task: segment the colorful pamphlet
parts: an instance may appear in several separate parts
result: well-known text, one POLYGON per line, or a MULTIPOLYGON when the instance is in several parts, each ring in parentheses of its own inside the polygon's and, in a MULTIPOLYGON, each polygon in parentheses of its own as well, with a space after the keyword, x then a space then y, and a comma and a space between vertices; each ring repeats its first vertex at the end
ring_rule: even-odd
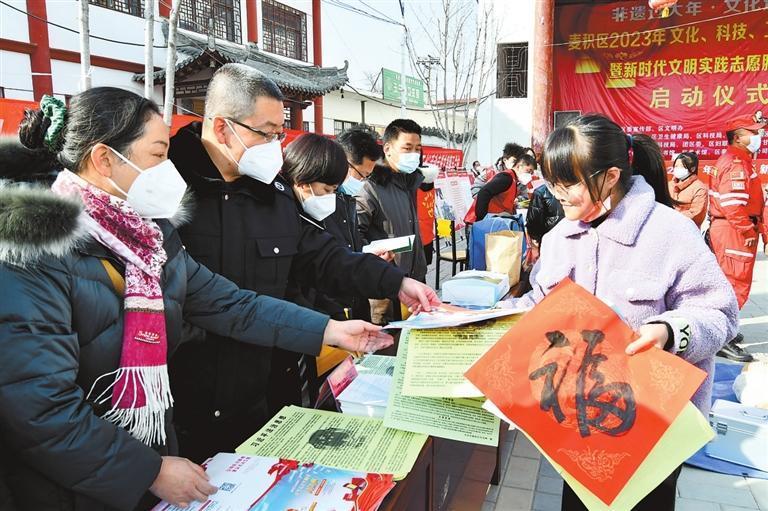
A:
POLYGON ((391 475, 342 470, 309 463, 303 464, 293 460, 224 453, 219 453, 203 465, 212 485, 218 487, 218 491, 203 502, 195 502, 184 508, 163 502, 154 507, 152 511, 273 511, 280 510, 303 511, 376 511, 387 494, 395 485, 391 475))

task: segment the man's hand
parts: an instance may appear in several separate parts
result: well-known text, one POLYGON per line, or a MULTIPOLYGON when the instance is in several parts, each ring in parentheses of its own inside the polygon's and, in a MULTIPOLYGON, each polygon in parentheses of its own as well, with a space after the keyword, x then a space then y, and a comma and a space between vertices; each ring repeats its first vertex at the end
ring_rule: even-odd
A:
POLYGON ((155 496, 172 504, 183 508, 188 506, 194 501, 205 502, 208 496, 217 492, 218 488, 208 483, 209 477, 201 467, 184 458, 165 456, 162 459, 161 469, 150 490, 155 496))
POLYGON ((669 339, 667 326, 664 324, 648 324, 642 325, 639 329, 640 337, 626 347, 626 352, 629 356, 645 350, 654 346, 662 350, 669 339))
POLYGON ((394 252, 390 251, 382 251, 378 252, 374 252, 374 256, 375 255, 380 258, 389 263, 393 261, 395 256, 394 252))
POLYGON ((748 248, 750 248, 756 244, 757 240, 757 238, 747 238, 745 241, 744 246, 748 248))
POLYGON ((436 292, 427 285, 413 279, 407 277, 403 279, 398 296, 399 301, 407 306, 411 313, 416 314, 422 311, 430 311, 434 308, 439 307, 442 303, 437 296, 436 292))
POLYGON ((344 349, 348 351, 357 352, 374 352, 389 347, 394 343, 394 339, 389 335, 381 332, 382 328, 378 326, 359 320, 343 321, 330 320, 327 325, 324 333, 323 342, 324 344, 344 349))

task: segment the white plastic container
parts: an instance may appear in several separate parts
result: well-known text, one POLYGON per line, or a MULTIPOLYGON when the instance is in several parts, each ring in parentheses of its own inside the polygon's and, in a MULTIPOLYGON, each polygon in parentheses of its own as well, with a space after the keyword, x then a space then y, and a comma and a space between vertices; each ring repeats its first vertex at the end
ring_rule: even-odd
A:
POLYGON ((716 437, 706 446, 706 454, 711 457, 754 468, 763 471, 768 471, 768 410, 751 407, 738 403, 722 400, 716 400, 709 414, 710 423, 716 433, 716 437))
POLYGON ((468 270, 459 273, 442 284, 442 300, 454 305, 467 306, 492 307, 508 292, 510 288, 508 275, 486 271, 468 270))

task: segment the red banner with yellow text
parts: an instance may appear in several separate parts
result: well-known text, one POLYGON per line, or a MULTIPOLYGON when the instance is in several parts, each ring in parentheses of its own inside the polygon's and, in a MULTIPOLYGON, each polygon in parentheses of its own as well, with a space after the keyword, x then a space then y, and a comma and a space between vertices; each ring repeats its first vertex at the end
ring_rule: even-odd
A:
MULTIPOLYGON (((701 160, 716 160, 727 144, 723 128, 728 119, 761 111, 768 117, 768 0, 679 0, 668 18, 660 18, 645 1, 634 0, 607 3, 564 5, 555 8, 553 111, 599 112, 607 115, 631 133, 646 133, 660 144, 666 160, 683 151, 696 151, 701 160)), ((757 168, 765 180, 768 176, 768 140, 758 154, 757 168)))

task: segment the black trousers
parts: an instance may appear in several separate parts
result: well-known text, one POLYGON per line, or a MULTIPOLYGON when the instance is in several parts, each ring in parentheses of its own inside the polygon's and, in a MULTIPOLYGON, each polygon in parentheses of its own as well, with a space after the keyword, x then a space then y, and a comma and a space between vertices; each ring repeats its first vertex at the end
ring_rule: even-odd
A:
MULTIPOLYGON (((681 471, 682 466, 680 466, 658 486, 635 506, 632 511, 675 511, 676 493, 677 480, 681 471)), ((563 485, 563 493, 561 511, 586 511, 588 510, 567 483, 563 485)))

